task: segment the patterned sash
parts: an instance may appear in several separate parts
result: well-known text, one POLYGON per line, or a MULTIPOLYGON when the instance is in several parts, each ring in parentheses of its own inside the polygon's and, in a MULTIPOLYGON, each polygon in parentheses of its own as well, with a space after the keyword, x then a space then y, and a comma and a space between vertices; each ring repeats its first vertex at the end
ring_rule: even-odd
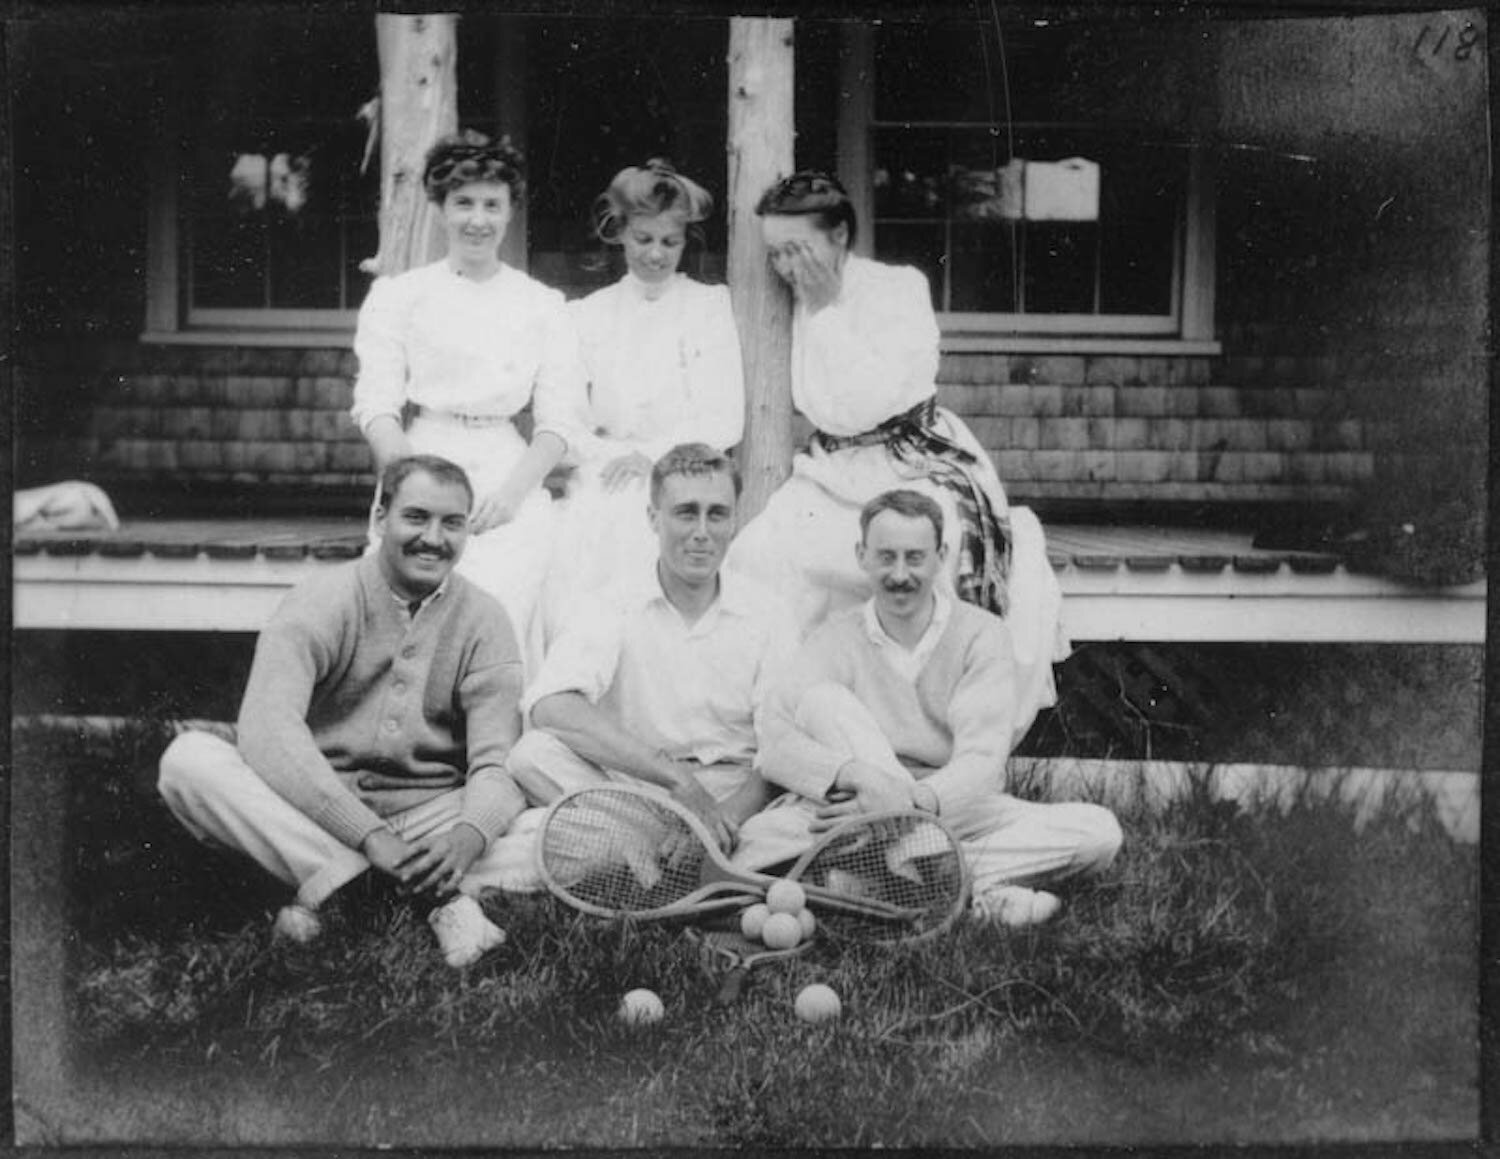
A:
POLYGON ((1012 539, 1007 515, 996 510, 983 485, 975 455, 936 430, 936 398, 932 397, 870 430, 847 438, 816 431, 811 440, 828 452, 861 446, 884 445, 895 459, 918 471, 954 495, 960 522, 955 588, 959 598, 1005 617, 1009 607, 1008 581, 1011 564, 1012 539))

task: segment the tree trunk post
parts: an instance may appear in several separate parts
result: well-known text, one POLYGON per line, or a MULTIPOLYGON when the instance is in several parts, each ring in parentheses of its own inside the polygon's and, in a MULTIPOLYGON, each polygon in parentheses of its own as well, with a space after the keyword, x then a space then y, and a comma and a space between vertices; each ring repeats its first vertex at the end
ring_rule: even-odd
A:
POLYGON ((452 14, 407 15, 380 13, 375 16, 380 75, 379 126, 382 173, 378 255, 361 264, 370 273, 389 276, 437 259, 443 250, 438 209, 428 201, 421 181, 426 153, 439 138, 457 130, 456 16, 452 14))
POLYGON ((790 390, 791 297, 768 263, 754 207, 768 185, 792 172, 794 128, 793 80, 794 58, 792 19, 734 18, 730 20, 728 160, 728 276, 744 358, 747 420, 739 458, 745 486, 741 506, 741 523, 759 513, 774 490, 789 475, 792 453, 792 410, 790 390))

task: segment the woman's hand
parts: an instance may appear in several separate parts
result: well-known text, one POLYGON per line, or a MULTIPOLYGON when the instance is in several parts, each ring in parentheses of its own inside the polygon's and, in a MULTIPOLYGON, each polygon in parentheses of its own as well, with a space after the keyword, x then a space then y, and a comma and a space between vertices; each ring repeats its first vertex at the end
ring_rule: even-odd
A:
POLYGON ((634 451, 616 458, 606 463, 600 472, 601 483, 607 492, 616 492, 622 489, 633 480, 649 476, 653 466, 652 461, 639 451, 634 451))
POLYGON ((841 273, 839 269, 819 256, 807 242, 798 242, 791 252, 790 272, 793 290, 796 297, 807 309, 810 314, 814 314, 835 300, 841 288, 841 273))
POLYGON ((524 502, 524 497, 516 498, 509 487, 502 487, 477 499, 470 520, 470 533, 479 534, 508 523, 514 519, 524 502))

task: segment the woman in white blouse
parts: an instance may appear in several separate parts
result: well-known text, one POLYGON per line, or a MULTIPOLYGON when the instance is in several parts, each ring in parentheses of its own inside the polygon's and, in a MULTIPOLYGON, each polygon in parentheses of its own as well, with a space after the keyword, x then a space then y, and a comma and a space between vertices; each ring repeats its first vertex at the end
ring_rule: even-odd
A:
POLYGON ((569 456, 578 464, 566 497, 565 532, 555 559, 548 597, 559 618, 570 603, 620 575, 651 566, 657 545, 647 518, 649 472, 654 461, 676 444, 699 442, 725 452, 740 441, 744 419, 744 390, 740 347, 728 288, 694 281, 679 268, 695 226, 711 215, 711 194, 664 161, 655 159, 620 171, 595 203, 595 233, 603 243, 621 249, 626 272, 618 281, 571 304, 589 381, 590 431, 569 456))
POLYGON ((440 207, 449 250, 442 260, 374 282, 359 315, 354 348, 360 364, 351 413, 372 448, 377 474, 388 461, 408 453, 434 453, 456 462, 468 472, 476 492, 469 540, 458 569, 499 599, 509 614, 519 642, 534 651, 533 616, 550 561, 555 535, 552 501, 541 482, 586 429, 586 382, 574 330, 561 294, 500 261, 499 248, 524 191, 523 157, 507 143, 468 130, 438 142, 426 157, 423 181, 429 199, 440 207), (518 431, 512 420, 529 403, 534 408, 530 442, 518 431))
POLYGON ((890 488, 913 487, 931 494, 944 508, 950 579, 958 596, 1004 617, 1016 647, 1020 698, 1016 742, 1041 708, 1056 703, 1052 664, 1068 653, 1059 625, 1061 591, 1048 561, 1041 526, 1030 509, 1010 507, 991 459, 961 419, 936 403, 939 333, 926 278, 915 268, 882 264, 851 253, 858 222, 851 202, 839 181, 825 174, 802 171, 771 186, 756 205, 770 261, 794 295, 791 382, 793 405, 817 427, 806 452, 795 456, 792 474, 732 544, 727 563, 751 573, 790 602, 805 633, 832 612, 869 597, 868 584, 855 559, 859 510, 869 499, 890 488))

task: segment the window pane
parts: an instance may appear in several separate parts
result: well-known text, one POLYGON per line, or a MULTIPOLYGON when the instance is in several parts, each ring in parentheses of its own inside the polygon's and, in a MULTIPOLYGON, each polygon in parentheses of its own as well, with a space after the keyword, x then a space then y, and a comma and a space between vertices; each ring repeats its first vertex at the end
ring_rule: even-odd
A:
POLYGON ((945 239, 942 227, 902 225, 890 225, 882 228, 880 256, 883 260, 917 267, 926 275, 932 292, 934 309, 939 311, 948 309, 943 300, 945 257, 945 239))
POLYGON ((1101 186, 1101 312, 1124 314, 1162 314, 1171 312, 1172 283, 1177 251, 1167 240, 1175 238, 1179 208, 1185 195, 1186 150, 1140 148, 1113 152, 1101 186))
POLYGON ((958 224, 953 227, 950 265, 952 273, 951 299, 947 309, 957 312, 985 312, 1008 313, 1016 311, 1019 266, 1014 253, 1016 230, 1015 225, 997 220, 971 224, 958 224))
POLYGON ((1027 222, 1024 229, 1023 292, 1026 312, 1038 314, 1054 313, 1083 314, 1094 313, 1094 280, 1096 269, 1098 227, 1089 223, 1057 222, 1027 222))
POLYGON ((946 177, 949 166, 945 136, 925 130, 905 130, 883 129, 875 134, 874 211, 877 219, 942 219, 947 215, 946 196, 946 177))
POLYGON ((205 307, 228 308, 259 308, 264 305, 266 244, 264 222, 255 215, 227 216, 201 216, 195 224, 193 251, 193 294, 195 303, 205 307))

